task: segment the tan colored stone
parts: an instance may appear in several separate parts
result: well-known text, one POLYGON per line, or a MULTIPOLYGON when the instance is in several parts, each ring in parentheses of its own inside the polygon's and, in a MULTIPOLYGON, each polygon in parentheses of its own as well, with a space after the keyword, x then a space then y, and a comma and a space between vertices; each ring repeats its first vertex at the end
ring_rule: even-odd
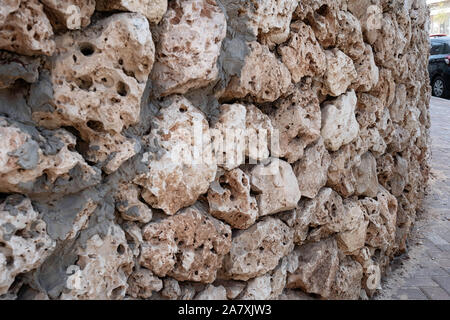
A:
POLYGON ((54 183, 57 178, 67 176, 70 170, 78 165, 92 175, 97 174, 85 161, 81 155, 76 152, 71 151, 76 144, 76 138, 65 130, 61 129, 49 132, 47 138, 41 135, 34 137, 22 130, 18 126, 11 124, 4 118, 0 117, 0 152, 0 192, 22 192, 21 185, 25 183, 31 183, 44 174, 50 182, 54 183), (49 139, 53 139, 52 143, 56 140, 58 145, 54 153, 45 149, 46 145, 49 144, 49 139))
POLYGON ((395 238, 397 214, 397 210, 398 206, 397 199, 386 190, 380 186, 380 190, 377 196, 377 200, 367 198, 360 201, 365 209, 370 222, 368 227, 366 243, 374 248, 378 248, 384 251, 387 251, 392 248, 395 242, 395 238))
POLYGON ((246 32, 256 39, 257 37, 261 43, 271 46, 282 43, 288 38, 289 32, 289 27, 293 13, 297 6, 298 0, 252 0, 244 2, 233 0, 226 0, 222 2, 229 16, 234 18, 230 19, 231 24, 234 29, 238 30, 246 28, 246 32))
POLYGON ((316 241, 329 236, 334 233, 343 231, 345 227, 345 218, 346 212, 341 197, 330 188, 323 188, 315 198, 311 200, 303 200, 300 202, 299 209, 296 210, 296 216, 293 224, 294 232, 294 240, 296 244, 302 244, 307 238, 316 241))
POLYGON ((365 47, 363 36, 360 23, 358 19, 351 13, 347 11, 339 11, 337 14, 337 18, 339 26, 339 30, 337 34, 337 47, 353 60, 358 60, 364 55, 365 47))
POLYGON ((201 292, 196 295, 195 300, 227 300, 227 294, 226 289, 222 286, 215 286, 210 284, 201 292))
POLYGON ((324 89, 322 93, 331 95, 336 97, 341 95, 345 93, 352 83, 353 81, 357 79, 357 73, 354 65, 352 60, 344 53, 340 50, 335 48, 331 50, 326 50, 325 52, 327 63, 327 69, 324 76, 324 89))
POLYGON ((269 217, 262 220, 248 229, 239 231, 233 236, 230 253, 225 257, 220 275, 220 278, 246 281, 252 278, 260 276, 276 268, 281 258, 289 254, 293 248, 293 235, 291 230, 279 219, 269 217))
POLYGON ((213 128, 215 130, 213 139, 215 153, 218 164, 220 166, 226 170, 232 170, 238 167, 245 162, 246 148, 246 120, 247 110, 245 106, 240 104, 234 104, 230 105, 226 104, 220 107, 220 114, 218 119, 213 128))
POLYGON ((355 144, 349 144, 344 146, 336 152, 331 153, 331 164, 328 171, 328 180, 327 185, 344 197, 348 197, 354 194, 356 180, 354 168, 358 166, 361 162, 361 157, 358 153, 355 144))
POLYGON ((85 30, 67 33, 57 38, 57 53, 51 60, 50 84, 53 88, 52 110, 36 110, 32 117, 41 125, 51 128, 63 126, 73 126, 80 132, 81 138, 89 143, 87 155, 90 161, 103 163, 104 170, 108 173, 115 171, 122 163, 136 153, 135 141, 120 135, 122 130, 138 122, 141 100, 149 73, 152 67, 154 58, 154 46, 148 22, 143 15, 124 13, 115 15, 99 21, 85 30), (127 44, 123 43, 122 37, 127 37, 127 44))
POLYGON ((101 0, 96 0, 96 9, 100 11, 113 11, 118 10, 123 11, 127 11, 139 13, 147 17, 150 22, 155 24, 159 23, 165 13, 166 13, 168 4, 167 5, 168 0, 101 0))
POLYGON ((190 0, 184 1, 176 0, 170 2, 168 10, 160 23, 155 29, 155 39, 157 39, 156 60, 151 76, 155 96, 165 96, 176 93, 183 94, 191 89, 204 87, 218 78, 218 70, 216 63, 220 53, 221 44, 226 34, 226 18, 215 0, 190 0))
POLYGON ((360 165, 356 168, 355 173, 356 182, 355 185, 355 193, 358 195, 370 197, 376 197, 378 193, 378 189, 377 166, 376 160, 370 151, 361 156, 361 161, 360 165))
POLYGON ((152 296, 153 292, 157 292, 161 290, 163 286, 162 280, 153 275, 153 274, 149 269, 142 268, 132 273, 128 280, 128 286, 127 294, 134 298, 138 298, 147 299, 152 296))
POLYGON ((250 178, 241 169, 234 169, 234 170, 218 174, 215 181, 211 185, 208 193, 209 211, 211 215, 230 224, 232 228, 242 229, 246 229, 255 223, 258 216, 258 209, 256 199, 250 195, 250 178))
POLYGON ((120 212, 123 219, 131 221, 137 221, 143 223, 148 223, 152 218, 152 211, 149 207, 139 200, 140 190, 136 185, 127 183, 123 183, 118 186, 118 191, 116 194, 116 209, 120 212))
POLYGON ((42 2, 46 8, 52 22, 55 25, 61 24, 66 28, 70 30, 80 29, 86 27, 90 24, 91 20, 90 19, 95 10, 95 0, 67 0, 63 1, 51 0, 42 0, 42 2))
POLYGON ((296 177, 289 163, 272 157, 267 164, 259 164, 250 171, 251 181, 251 187, 253 191, 257 193, 256 197, 260 216, 264 216, 295 209, 301 196, 296 177))
POLYGON ((360 249, 364 247, 365 243, 367 230, 369 221, 366 217, 365 212, 363 208, 358 202, 350 200, 344 200, 345 216, 345 229, 336 236, 340 250, 347 254, 352 254, 356 252, 360 249))
POLYGON ((165 278, 164 281, 164 287, 161 293, 162 296, 168 299, 174 300, 178 299, 181 294, 181 289, 179 283, 175 279, 169 278, 165 278))
POLYGON ((365 49, 362 56, 358 60, 354 61, 354 65, 356 70, 357 76, 354 86, 356 91, 363 92, 367 92, 377 85, 379 80, 379 70, 375 62, 373 52, 371 46, 366 44, 365 49))
POLYGON ((324 73, 326 69, 326 58, 323 50, 317 41, 311 27, 300 21, 296 21, 291 26, 291 32, 289 40, 286 45, 283 45, 278 48, 278 51, 281 56, 282 62, 286 65, 290 72, 294 83, 299 82, 304 76, 321 77, 324 73))
POLYGON ((297 248, 295 252, 298 258, 298 268, 293 272, 289 272, 287 278, 286 288, 299 288, 309 293, 317 294, 325 298, 330 297, 332 288, 334 284, 336 275, 339 265, 338 251, 335 239, 329 237, 329 239, 318 242, 309 243, 297 248))
POLYGON ((285 286, 287 273, 287 267, 288 263, 286 258, 283 258, 277 267, 277 268, 270 272, 258 277, 252 279, 248 281, 248 284, 240 299, 245 300, 274 300, 278 298, 281 294, 285 286))
POLYGON ((241 281, 227 280, 217 280, 215 283, 222 286, 226 289, 226 293, 227 299, 231 299, 230 300, 238 298, 238 297, 246 287, 246 282, 241 281))
POLYGON ((374 1, 372 0, 348 0, 348 10, 352 12, 360 21, 365 40, 370 44, 373 44, 377 39, 380 33, 382 27, 383 19, 383 10, 381 4, 379 0, 374 1))
POLYGON ((55 247, 55 242, 48 235, 46 229, 46 223, 40 219, 38 212, 34 210, 30 200, 20 195, 9 195, 0 205, 0 296, 6 293, 17 275, 28 272, 39 267, 51 253, 55 247))
POLYGON ((295 12, 295 16, 302 20, 305 20, 312 27, 319 42, 325 49, 336 45, 336 36, 339 30, 339 26, 337 18, 337 13, 341 4, 341 0, 301 0, 295 12))
POLYGON ((3 11, 0 16, 0 49, 12 51, 24 55, 37 55, 42 54, 51 56, 55 50, 55 43, 53 39, 53 31, 50 23, 44 12, 42 4, 37 0, 20 0, 7 3, 5 8, 3 0, 0 6, 3 11))
POLYGON ((125 295, 128 288, 127 280, 132 270, 134 264, 132 259, 133 255, 127 244, 124 232, 119 226, 111 223, 107 228, 107 232, 102 239, 97 233, 86 241, 85 247, 79 246, 76 252, 78 256, 77 264, 69 266, 66 271, 68 277, 66 281, 66 291, 62 293, 61 299, 66 300, 104 299, 111 300, 122 299, 125 295))
POLYGON ((316 197, 320 189, 326 185, 328 178, 328 169, 331 163, 331 158, 325 147, 322 138, 317 143, 307 148, 303 157, 292 166, 297 179, 301 195, 308 198, 312 199, 316 197))
POLYGON ((257 102, 261 103, 274 101, 287 92, 291 84, 291 78, 290 73, 286 66, 277 59, 267 46, 262 45, 257 42, 252 42, 248 44, 250 53, 246 57, 242 68, 240 72, 240 76, 233 76, 230 81, 221 98, 225 100, 230 100, 242 98, 251 97, 257 102))
POLYGON ((272 156, 286 158, 289 163, 293 163, 303 157, 305 148, 320 138, 321 118, 321 112, 318 97, 308 86, 294 90, 294 93, 285 99, 280 99, 276 104, 277 109, 270 114, 271 121, 274 128, 279 134, 279 146, 272 144, 272 156))
POLYGON ((179 281, 191 281, 207 283, 211 283, 215 280, 217 271, 222 265, 223 256, 229 252, 231 244, 231 228, 218 220, 208 215, 207 211, 199 203, 191 207, 184 209, 176 215, 159 221, 152 222, 143 229, 144 242, 141 250, 140 264, 149 269, 155 274, 161 277, 168 275, 179 281))
POLYGON ((253 105, 247 105, 246 125, 247 139, 248 144, 246 150, 246 155, 250 161, 262 161, 268 159, 270 156, 270 148, 271 138, 273 135, 274 128, 273 127, 270 118, 253 105))
POLYGON ((358 300, 360 296, 361 284, 363 276, 363 269, 361 265, 350 257, 345 257, 343 261, 340 261, 339 267, 336 274, 336 280, 332 288, 331 292, 330 299, 345 300, 358 300))
POLYGON ((15 11, 20 7, 21 1, 22 0, 2 0, 0 8, 0 24, 3 24, 6 18, 10 13, 15 11))
POLYGON ((145 139, 150 151, 144 154, 144 159, 149 167, 149 171, 138 176, 134 179, 135 183, 143 187, 142 198, 153 207, 161 209, 168 215, 172 215, 182 208, 194 204, 200 195, 207 192, 210 184, 214 179, 217 170, 217 166, 212 156, 209 126, 203 113, 191 104, 185 97, 175 95, 165 100, 165 106, 161 109, 160 114, 155 120, 155 124, 150 133, 145 139))
POLYGON ((337 151, 343 146, 353 141, 357 138, 359 131, 359 125, 355 117, 355 111, 357 99, 355 92, 352 90, 347 93, 330 102, 325 103, 322 108, 322 125, 321 134, 324 140, 325 146, 332 151, 337 151))

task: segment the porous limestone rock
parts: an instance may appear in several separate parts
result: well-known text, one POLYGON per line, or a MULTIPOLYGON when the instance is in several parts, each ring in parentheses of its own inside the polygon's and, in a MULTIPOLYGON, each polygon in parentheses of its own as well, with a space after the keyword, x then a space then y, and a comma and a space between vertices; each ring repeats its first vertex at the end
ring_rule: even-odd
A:
POLYGON ((227 294, 226 289, 222 286, 215 286, 210 284, 201 292, 196 295, 195 300, 227 300, 227 294))
POLYGON ((376 197, 378 193, 378 189, 377 166, 376 160, 370 151, 361 156, 361 161, 360 165, 356 169, 355 177, 356 179, 356 186, 355 190, 356 194, 369 197, 376 197))
POLYGON ((330 238, 319 242, 311 242, 295 249, 295 253, 298 260, 298 268, 293 272, 289 272, 287 276, 286 288, 300 288, 308 293, 313 293, 325 298, 329 297, 331 293, 339 266, 338 250, 335 238, 330 238))
POLYGON ((154 87, 153 89, 156 96, 165 96, 176 93, 183 94, 191 89, 204 87, 218 78, 217 60, 219 56, 222 41, 226 34, 226 20, 225 16, 215 0, 176 0, 169 3, 169 7, 161 22, 154 30, 157 41, 156 52, 156 61, 151 76, 154 87))
POLYGON ((379 69, 375 62, 372 48, 368 45, 365 45, 365 49, 363 54, 358 60, 354 61, 354 65, 357 73, 357 77, 352 86, 356 87, 356 90, 363 92, 367 92, 377 85, 379 80, 379 69))
POLYGON ((337 34, 337 39, 336 44, 338 48, 354 61, 360 59, 363 55, 365 50, 365 46, 362 32, 360 23, 356 17, 351 13, 347 11, 339 11, 337 14, 337 18, 339 26, 339 30, 337 34))
POLYGON ((363 268, 360 263, 348 256, 341 260, 337 271, 336 276, 335 282, 331 290, 330 299, 349 300, 355 300, 359 299, 360 295, 362 278, 363 278, 363 268))
POLYGON ((377 39, 380 33, 382 27, 383 19, 383 10, 381 6, 381 1, 377 0, 376 1, 370 0, 349 0, 347 5, 350 12, 358 18, 361 24, 361 28, 363 32, 365 41, 370 44, 373 44, 377 39))
POLYGON ((26 192, 27 188, 27 184, 32 184, 38 178, 44 175, 50 183, 54 183, 60 177, 70 176, 70 171, 77 167, 81 168, 89 175, 94 176, 99 174, 94 169, 87 164, 81 155, 76 152, 72 151, 76 143, 76 138, 71 134, 63 129, 52 131, 32 132, 29 133, 18 124, 11 123, 6 118, 0 117, 0 155, 0 192, 26 192))
POLYGON ((355 176, 355 168, 361 164, 361 155, 357 151, 355 144, 351 143, 342 147, 337 151, 331 154, 331 164, 328 170, 328 178, 327 185, 343 196, 348 197, 354 194, 355 190, 356 177, 355 176))
POLYGON ((38 66, 39 68, 39 60, 35 58, 10 53, 6 51, 2 51, 0 54, 0 89, 8 88, 15 84, 17 80, 21 79, 29 83, 33 83, 37 81, 39 77, 38 66))
POLYGON ((195 107, 184 97, 175 95, 165 100, 165 105, 160 111, 160 115, 154 120, 155 124, 149 135, 145 137, 150 151, 144 154, 144 159, 149 167, 149 171, 136 177, 134 182, 143 187, 142 198, 153 207, 161 209, 168 215, 174 215, 179 209, 194 204, 199 196, 207 192, 210 184, 214 179, 217 170, 217 166, 212 156, 210 136, 208 123, 203 113, 195 107))
POLYGON ((301 21, 296 21, 291 26, 291 32, 289 40, 287 44, 279 47, 278 51, 281 56, 282 61, 288 68, 291 74, 293 82, 298 83, 304 76, 316 77, 320 77, 326 72, 326 57, 323 50, 317 41, 311 27, 301 21))
POLYGON ((348 255, 350 255, 356 252, 360 249, 364 247, 367 236, 369 221, 366 216, 366 213, 362 204, 354 200, 346 199, 348 200, 344 200, 344 205, 345 215, 344 219, 345 229, 336 236, 338 242, 338 246, 341 251, 348 255))
POLYGON ((55 247, 55 243, 48 235, 46 229, 46 223, 39 217, 39 213, 33 208, 30 199, 20 195, 9 195, 0 205, 0 295, 7 293, 9 288, 14 281, 15 277, 19 274, 28 272, 39 267, 51 253, 55 247))
POLYGON ((286 66, 276 58, 276 56, 270 51, 268 47, 257 42, 250 42, 248 45, 250 53, 246 56, 239 76, 233 76, 221 96, 222 100, 231 100, 237 98, 252 98, 257 102, 261 103, 274 101, 287 92, 291 85, 291 78, 290 73, 286 66))
POLYGON ((280 99, 276 105, 277 109, 269 115, 271 119, 274 129, 278 130, 279 138, 279 146, 272 145, 272 156, 274 156, 286 158, 289 163, 293 163, 300 159, 303 155, 304 149, 309 145, 320 138, 321 114, 319 102, 316 94, 306 85, 298 89, 290 96, 285 99, 280 99))
POLYGON ((345 93, 352 83, 357 77, 357 73, 354 66, 353 62, 350 57, 349 57, 339 49, 335 48, 335 49, 325 51, 327 68, 324 77, 324 88, 322 91, 323 94, 328 94, 336 97, 341 95, 345 93))
POLYGON ((21 3, 21 0, 2 0, 0 8, 0 23, 3 23, 8 15, 12 12, 16 11, 19 7, 21 3))
POLYGON ((229 16, 234 16, 231 20, 232 27, 238 30, 246 28, 248 33, 255 38, 259 39, 261 43, 271 46, 282 43, 286 40, 289 34, 289 26, 291 22, 293 12, 297 7, 298 0, 256 0, 246 1, 226 0, 222 2, 229 16))
POLYGON ((89 160, 96 163, 102 162, 106 172, 111 173, 136 153, 136 142, 121 135, 122 130, 138 122, 141 99, 154 59, 154 46, 148 22, 142 15, 127 13, 112 15, 83 30, 66 33, 57 38, 57 53, 51 58, 49 79, 43 78, 43 82, 48 81, 52 89, 49 109, 36 108, 33 117, 40 125, 51 128, 63 126, 73 126, 79 131, 81 138, 89 143, 87 155, 89 160), (125 45, 122 40, 125 36, 128 40, 125 45))
POLYGON ((320 189, 326 185, 328 178, 328 169, 331 163, 331 158, 325 147, 322 139, 319 139, 319 141, 307 148, 303 157, 292 166, 297 179, 301 195, 308 198, 312 199, 316 197, 320 189))
POLYGON ((271 139, 274 134, 274 129, 269 116, 265 114, 259 109, 253 105, 247 105, 246 124, 246 136, 247 140, 246 155, 249 159, 249 161, 262 161, 268 159, 270 155, 271 143, 271 139))
POLYGON ((285 286, 287 273, 288 269, 288 258, 284 257, 280 262, 276 269, 270 272, 258 277, 252 279, 248 281, 248 285, 243 293, 240 297, 240 299, 245 300, 274 300, 278 298, 281 294, 285 286))
POLYGON ((360 201, 367 212, 367 216, 370 222, 367 231, 367 236, 366 243, 374 248, 378 248, 384 251, 387 251, 393 247, 395 241, 395 237, 397 214, 397 208, 398 204, 397 199, 386 190, 380 186, 380 189, 376 199, 366 198, 360 201))
POLYGON ((138 298, 147 299, 152 296, 153 292, 157 292, 161 290, 163 286, 162 280, 155 276, 153 274, 150 270, 144 268, 140 268, 140 269, 132 273, 128 280, 128 287, 127 294, 134 298, 138 298))
POLYGON ((233 228, 240 229, 246 229, 254 224, 259 214, 256 199, 250 193, 250 177, 238 168, 233 170, 222 173, 218 172, 216 179, 211 185, 208 193, 209 211, 211 215, 230 224, 233 228))
POLYGON ((70 30, 80 29, 86 27, 90 24, 90 18, 94 12, 96 3, 95 0, 67 0, 63 1, 51 0, 40 0, 46 8, 51 21, 57 28, 59 24, 70 30))
POLYGON ((268 217, 263 219, 249 229, 237 231, 233 236, 230 253, 224 258, 222 269, 219 276, 224 279, 230 279, 247 281, 248 280, 262 275, 276 268, 279 262, 283 257, 288 255, 293 249, 293 235, 289 227, 280 220, 272 217, 268 217))
POLYGON ((273 126, 269 117, 253 105, 232 104, 232 105, 225 104, 220 106, 218 118, 215 123, 211 131, 212 141, 215 158, 219 166, 227 170, 232 170, 245 163, 246 157, 249 158, 250 163, 255 164, 259 161, 268 159, 270 155, 270 144, 273 133, 273 126))
POLYGON ((301 194, 298 186, 297 179, 290 164, 282 160, 271 158, 268 163, 255 166, 249 173, 251 177, 251 188, 256 194, 257 192, 256 198, 258 205, 260 217, 294 209, 301 197, 301 194))
POLYGON ((118 187, 118 191, 116 195, 116 209, 120 212, 123 219, 131 221, 137 221, 143 223, 148 223, 152 218, 152 210, 145 204, 139 199, 140 192, 139 187, 134 184, 123 183, 118 187))
POLYGON ((0 0, 0 299, 245 299, 367 299, 381 290, 380 279, 390 270, 389 261, 407 250, 408 238, 425 196, 430 170, 430 91, 428 70, 430 13, 425 0, 110 0, 0 0))
POLYGON ((207 283, 211 283, 215 280, 217 269, 221 268, 223 257, 230 251, 231 243, 231 227, 210 216, 204 207, 198 203, 181 211, 177 215, 158 221, 151 222, 143 228, 144 241, 141 250, 140 264, 150 270, 158 276, 163 277, 167 275, 179 281, 191 281, 207 283))
POLYGON ((218 165, 227 170, 235 169, 245 162, 246 148, 246 120, 247 110, 245 106, 240 104, 234 104, 230 105, 226 104, 220 107, 220 114, 218 119, 214 126, 214 133, 213 140, 216 158, 218 165))
POLYGON ((272 156, 274 156, 286 158, 289 163, 293 163, 303 157, 304 149, 309 145, 319 139, 320 135, 321 121, 321 112, 318 97, 307 84, 296 90, 288 97, 284 99, 280 99, 276 104, 276 109, 269 114, 273 127, 279 133, 279 146, 272 145, 272 156))
POLYGON ((76 251, 78 258, 77 263, 68 267, 66 271, 68 276, 66 281, 65 288, 60 299, 80 299, 78 300, 93 299, 113 300, 125 298, 124 297, 128 288, 127 280, 132 272, 134 263, 132 259, 133 255, 127 244, 124 231, 117 225, 112 223, 106 227, 107 231, 103 238, 96 234, 89 238, 86 242, 84 246, 79 246, 76 251))
POLYGON ((337 15, 339 9, 341 5, 342 0, 301 0, 294 14, 294 17, 304 20, 312 27, 319 42, 325 49, 336 45, 336 37, 339 31, 339 25, 337 15))
POLYGON ((359 125, 356 120, 355 113, 357 98, 355 92, 352 90, 332 101, 325 103, 322 108, 322 123, 321 134, 324 140, 325 145, 330 151, 338 151, 342 145, 345 145, 357 138, 359 131, 359 125))
POLYGON ((0 15, 0 49, 7 50, 29 56, 41 54, 51 56, 55 50, 55 43, 53 39, 54 34, 50 23, 44 12, 42 4, 37 0, 29 0, 11 1, 3 0, 0 4, 2 12, 0 15))
POLYGON ((102 0, 95 0, 96 5, 95 8, 100 11, 113 11, 117 10, 134 12, 144 14, 150 22, 155 24, 159 23, 165 13, 166 13, 168 4, 168 0, 102 0))

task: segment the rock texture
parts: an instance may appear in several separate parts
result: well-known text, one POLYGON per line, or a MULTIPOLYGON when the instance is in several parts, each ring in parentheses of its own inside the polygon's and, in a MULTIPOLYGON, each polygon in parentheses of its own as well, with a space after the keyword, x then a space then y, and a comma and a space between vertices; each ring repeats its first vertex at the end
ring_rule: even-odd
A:
POLYGON ((392 259, 408 249, 408 237, 425 193, 429 174, 429 114, 428 41, 429 13, 424 0, 246 0, 0 0, 0 299, 222 299, 260 300, 269 299, 367 299, 381 289, 380 282, 392 259))

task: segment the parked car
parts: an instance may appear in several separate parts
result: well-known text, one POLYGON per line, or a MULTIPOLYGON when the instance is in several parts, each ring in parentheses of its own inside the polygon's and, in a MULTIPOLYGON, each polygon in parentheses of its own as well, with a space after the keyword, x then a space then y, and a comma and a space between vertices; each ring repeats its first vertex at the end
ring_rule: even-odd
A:
POLYGON ((430 77, 430 81, 432 89, 432 94, 437 97, 446 97, 449 95, 450 85, 450 37, 446 36, 444 37, 437 37, 429 39, 431 43, 431 47, 428 70, 430 77))

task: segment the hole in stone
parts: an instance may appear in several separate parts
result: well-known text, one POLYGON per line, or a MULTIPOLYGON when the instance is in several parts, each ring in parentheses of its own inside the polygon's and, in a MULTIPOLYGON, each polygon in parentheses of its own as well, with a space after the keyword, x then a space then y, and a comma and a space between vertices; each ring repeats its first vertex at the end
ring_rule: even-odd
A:
POLYGON ((117 93, 121 96, 127 96, 128 92, 128 89, 126 84, 120 81, 117 85, 117 93))
POLYGON ((95 53, 95 49, 93 45, 89 43, 82 43, 80 46, 80 52, 85 56, 90 56, 95 53))
POLYGON ((117 248, 117 253, 119 253, 121 255, 125 253, 125 248, 121 243, 117 248))
POLYGON ((104 131, 104 129, 103 124, 99 121, 94 120, 90 120, 87 122, 87 126, 93 130, 99 132, 104 131))
POLYGON ((80 89, 88 91, 91 87, 93 84, 93 83, 92 79, 88 76, 84 76, 75 80, 75 82, 80 89))
POLYGON ((6 259, 6 266, 9 267, 13 265, 14 263, 14 257, 12 256, 7 256, 6 259))
POLYGON ((117 299, 121 296, 124 289, 124 288, 125 287, 121 286, 119 287, 118 287, 112 290, 111 294, 111 298, 113 299, 117 299))

